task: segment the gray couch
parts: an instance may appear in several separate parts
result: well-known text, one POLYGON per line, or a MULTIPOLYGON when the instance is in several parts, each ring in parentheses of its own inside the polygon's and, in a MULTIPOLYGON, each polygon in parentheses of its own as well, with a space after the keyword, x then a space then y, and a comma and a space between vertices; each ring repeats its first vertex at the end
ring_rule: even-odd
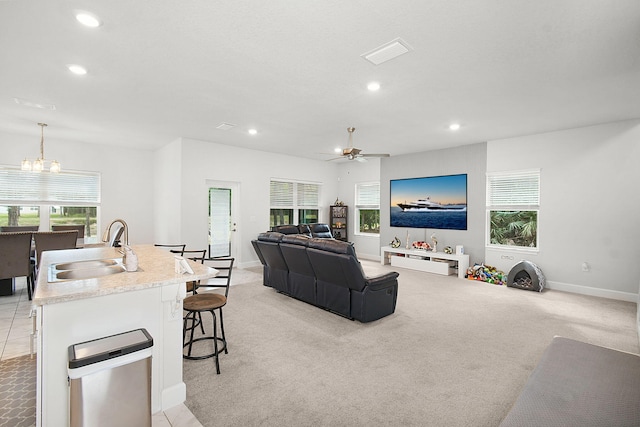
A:
POLYGON ((362 322, 370 322, 391 314, 395 311, 398 289, 397 272, 391 272, 375 277, 367 277, 361 267, 352 244, 332 239, 320 238, 312 238, 299 234, 286 235, 278 232, 261 233, 252 243, 263 265, 263 282, 265 286, 273 287, 277 291, 352 319, 356 319, 362 322))

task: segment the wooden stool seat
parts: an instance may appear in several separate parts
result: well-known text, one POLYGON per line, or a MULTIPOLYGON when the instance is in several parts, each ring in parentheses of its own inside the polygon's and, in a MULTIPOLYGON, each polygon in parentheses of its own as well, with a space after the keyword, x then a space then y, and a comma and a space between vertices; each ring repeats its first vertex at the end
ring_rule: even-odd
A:
MULTIPOLYGON (((218 355, 223 349, 226 354, 226 339, 217 337, 217 330, 215 310, 226 304, 226 296, 214 293, 202 293, 189 296, 183 300, 183 309, 188 312, 184 319, 185 325, 184 330, 190 329, 190 338, 182 347, 188 347, 187 354, 183 354, 184 359, 198 360, 215 357, 217 374, 220 374, 218 355), (212 315, 213 331, 213 335, 194 338, 194 331, 197 326, 196 314, 200 315, 203 312, 208 312, 212 315), (194 343, 204 340, 213 340, 214 349, 213 352, 198 356, 192 355, 192 348, 194 343), (191 320, 193 323, 191 327, 187 328, 186 323, 191 320), (219 347, 218 343, 222 344, 219 347)), ((201 317, 199 326, 203 327, 201 317)))
POLYGON ((226 304, 226 298, 224 295, 211 293, 201 293, 186 297, 184 300, 183 305, 184 310, 197 312, 200 311, 208 311, 214 309, 220 308, 226 304))

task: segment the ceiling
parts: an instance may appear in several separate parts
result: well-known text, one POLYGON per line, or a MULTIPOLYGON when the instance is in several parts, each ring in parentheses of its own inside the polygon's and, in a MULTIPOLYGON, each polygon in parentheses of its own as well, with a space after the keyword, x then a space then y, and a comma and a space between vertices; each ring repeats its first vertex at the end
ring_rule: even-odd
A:
POLYGON ((335 147, 347 145, 348 126, 355 126, 354 145, 367 153, 403 154, 640 117, 640 1, 636 0, 438 0, 348 0, 187 0, 0 0, 0 132, 40 137, 39 121, 49 123, 44 139, 155 149, 181 137, 327 160, 335 147), (413 50, 378 66, 368 62, 361 55, 400 37, 413 50), (80 25, 73 16, 76 10, 92 11, 103 23, 95 30, 80 25), (55 111, 17 104, 13 98, 55 106, 55 111), (66 64, 82 64, 89 72, 82 77, 69 73, 66 64), (366 89, 370 81, 380 82, 380 91, 371 92, 366 89), (215 128, 224 122, 237 125, 227 131, 215 128), (455 133, 447 128, 453 121, 462 125, 455 133), (246 133, 251 127, 259 131, 255 136, 246 133))

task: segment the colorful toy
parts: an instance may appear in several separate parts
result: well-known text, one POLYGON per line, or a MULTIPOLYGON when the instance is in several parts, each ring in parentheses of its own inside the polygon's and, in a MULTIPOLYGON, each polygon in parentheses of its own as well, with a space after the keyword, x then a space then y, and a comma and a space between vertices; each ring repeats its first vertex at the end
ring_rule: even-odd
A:
POLYGON ((467 278, 470 280, 476 280, 498 285, 506 285, 507 277, 504 272, 501 271, 492 266, 483 264, 475 264, 475 265, 467 269, 467 278))

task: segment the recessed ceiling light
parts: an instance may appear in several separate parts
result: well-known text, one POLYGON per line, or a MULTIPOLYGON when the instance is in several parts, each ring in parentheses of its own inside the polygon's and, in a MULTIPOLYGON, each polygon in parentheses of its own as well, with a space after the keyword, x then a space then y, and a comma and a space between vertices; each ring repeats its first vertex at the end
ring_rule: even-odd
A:
POLYGON ((94 28, 99 26, 101 25, 101 21, 94 15, 90 13, 86 12, 77 12, 75 16, 78 22, 88 27, 94 28))
POLYGON ((340 147, 336 147, 334 150, 334 152, 338 153, 342 153, 342 149, 340 147))
POLYGON ((376 91, 380 89, 380 84, 377 82, 370 82, 367 87, 369 91, 376 91))
POLYGON ((79 65, 73 64, 69 64, 71 65, 67 65, 67 68, 73 73, 77 75, 83 75, 87 74, 87 70, 83 67, 79 65))
POLYGON ((258 133, 256 129, 250 129, 249 128, 248 133, 252 135, 256 135, 258 133))
POLYGON ((449 129, 452 131, 456 131, 460 129, 461 127, 462 126, 458 123, 453 123, 449 125, 449 129))

